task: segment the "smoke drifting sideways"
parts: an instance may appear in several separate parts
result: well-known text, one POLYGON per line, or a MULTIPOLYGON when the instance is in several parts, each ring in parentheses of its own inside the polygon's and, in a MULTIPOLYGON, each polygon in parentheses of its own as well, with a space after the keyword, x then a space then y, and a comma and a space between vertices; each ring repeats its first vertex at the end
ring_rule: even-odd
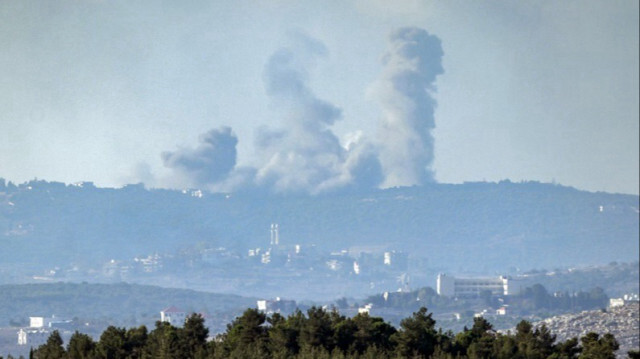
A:
POLYGON ((322 42, 300 34, 293 36, 291 45, 280 49, 271 55, 265 66, 263 78, 266 92, 281 121, 280 128, 260 128, 255 141, 257 166, 236 167, 236 152, 237 138, 228 127, 211 131, 201 137, 199 146, 194 149, 180 149, 162 154, 164 165, 176 171, 188 184, 224 192, 247 190, 271 193, 289 193, 314 194, 341 191, 353 191, 384 187, 419 185, 433 180, 431 165, 433 161, 433 137, 435 101, 432 96, 435 91, 435 77, 443 72, 441 61, 443 53, 439 39, 419 28, 403 28, 391 33, 389 48, 383 59, 384 71, 374 90, 381 103, 382 113, 380 129, 382 134, 376 143, 360 135, 343 145, 330 128, 335 122, 342 119, 342 111, 332 104, 317 97, 309 87, 309 72, 317 61, 328 53, 322 42))
POLYGON ((238 140, 230 127, 224 127, 220 129, 214 129, 200 136, 199 142, 199 146, 194 149, 185 148, 170 152, 169 151, 163 152, 161 156, 165 167, 171 168, 179 172, 188 182, 189 186, 204 186, 224 180, 235 167, 237 154, 236 147, 238 140))

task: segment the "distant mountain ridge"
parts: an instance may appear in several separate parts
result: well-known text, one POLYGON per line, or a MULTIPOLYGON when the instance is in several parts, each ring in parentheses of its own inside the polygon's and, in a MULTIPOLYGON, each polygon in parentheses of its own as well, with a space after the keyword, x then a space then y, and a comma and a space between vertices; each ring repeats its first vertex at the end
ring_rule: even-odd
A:
POLYGON ((431 266, 463 271, 499 271, 509 267, 535 268, 638 260, 639 197, 635 195, 584 192, 570 187, 535 182, 515 183, 505 181, 497 183, 434 184, 425 186, 311 196, 297 196, 245 194, 213 194, 197 190, 182 191, 157 189, 146 190, 142 185, 129 185, 120 189, 98 188, 89 183, 74 185, 34 180, 17 186, 0 179, 0 243, 12 253, 5 262, 44 267, 52 264, 126 258, 150 253, 178 251, 198 243, 235 249, 243 254, 248 248, 269 246, 269 224, 279 223, 281 244, 315 245, 320 248, 339 249, 356 246, 394 249, 409 252, 411 256, 427 258, 431 266))

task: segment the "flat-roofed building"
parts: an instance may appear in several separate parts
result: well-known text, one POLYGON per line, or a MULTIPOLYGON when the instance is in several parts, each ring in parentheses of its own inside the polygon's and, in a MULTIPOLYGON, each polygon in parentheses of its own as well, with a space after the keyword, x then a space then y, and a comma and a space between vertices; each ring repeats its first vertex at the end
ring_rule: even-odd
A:
POLYGON ((509 279, 503 276, 484 278, 457 278, 440 273, 437 278, 437 293, 442 296, 457 297, 471 297, 480 295, 483 292, 489 291, 493 295, 500 296, 505 295, 509 295, 509 279))

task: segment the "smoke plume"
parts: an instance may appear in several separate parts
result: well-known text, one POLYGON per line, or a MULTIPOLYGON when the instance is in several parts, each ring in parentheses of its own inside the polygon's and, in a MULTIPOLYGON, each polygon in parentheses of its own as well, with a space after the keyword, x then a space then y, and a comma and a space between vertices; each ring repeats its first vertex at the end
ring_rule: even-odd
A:
POLYGON ((204 186, 209 189, 229 191, 238 190, 266 191, 272 193, 307 193, 314 194, 340 190, 353 190, 383 187, 416 185, 432 181, 433 139, 431 132, 435 126, 434 117, 435 102, 433 98, 435 77, 443 72, 441 61, 443 52, 438 38, 419 28, 402 28, 392 33, 389 48, 383 59, 384 71, 375 89, 383 109, 381 131, 384 135, 375 143, 366 140, 360 132, 343 145, 330 127, 343 116, 341 109, 317 96, 309 86, 309 75, 316 61, 327 55, 327 48, 319 41, 300 34, 295 34, 291 45, 275 51, 265 65, 263 78, 266 92, 277 115, 278 125, 259 128, 255 143, 257 156, 254 166, 236 167, 236 152, 237 138, 228 127, 211 131, 201 137, 199 146, 194 149, 182 149, 162 154, 164 165, 177 171, 191 185, 204 186))
POLYGON ((327 51, 323 44, 298 33, 292 46, 278 50, 270 58, 265 66, 264 79, 266 91, 282 119, 285 129, 278 130, 262 129, 256 142, 259 152, 264 155, 264 165, 257 170, 256 182, 260 185, 269 187, 276 192, 301 192, 318 193, 332 190, 352 184, 358 181, 363 185, 377 186, 376 179, 381 177, 375 171, 381 167, 377 164, 377 158, 358 146, 344 148, 335 134, 331 131, 330 126, 341 118, 341 109, 317 97, 308 86, 308 72, 318 58, 326 55, 327 51))
POLYGON ((444 72, 441 63, 443 52, 439 38, 422 29, 412 27, 399 29, 391 34, 389 48, 383 59, 384 72, 376 90, 383 109, 380 142, 380 159, 385 176, 383 187, 417 185, 433 181, 434 176, 431 168, 434 154, 434 141, 431 131, 435 128, 434 113, 436 102, 431 95, 436 91, 435 82, 436 76, 444 72))
POLYGON ((235 135, 229 127, 223 127, 220 129, 214 129, 202 135, 199 140, 199 145, 194 149, 184 148, 171 152, 167 151, 162 153, 162 158, 164 166, 176 170, 186 178, 190 186, 203 186, 218 182, 225 179, 235 166, 237 153, 236 146, 238 141, 235 135))

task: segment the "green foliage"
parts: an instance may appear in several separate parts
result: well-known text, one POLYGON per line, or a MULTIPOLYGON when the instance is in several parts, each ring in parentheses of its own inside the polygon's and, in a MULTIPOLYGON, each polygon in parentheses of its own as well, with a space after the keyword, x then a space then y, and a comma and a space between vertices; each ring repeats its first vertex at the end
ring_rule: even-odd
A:
POLYGON ((66 353, 63 347, 63 341, 58 331, 54 330, 50 335, 46 343, 38 347, 38 348, 33 355, 35 359, 57 359, 64 358, 66 353))
MULTIPOLYGON (((494 331, 492 324, 482 318, 475 318, 472 327, 457 334, 436 330, 436 322, 426 308, 421 308, 410 317, 403 319, 398 330, 380 318, 361 313, 350 319, 335 311, 329 312, 314 306, 305 313, 298 311, 286 317, 279 314, 268 316, 255 309, 248 309, 227 326, 227 331, 211 339, 200 315, 190 315, 181 329, 159 321, 150 333, 145 326, 129 329, 108 327, 96 343, 89 336, 77 332, 70 338, 66 352, 58 331, 53 332, 45 344, 34 350, 30 357, 37 359, 92 359, 96 358, 118 359, 219 359, 226 358, 251 359, 255 358, 294 359, 355 358, 364 359, 419 358, 448 359, 613 359, 619 346, 612 334, 589 333, 580 339, 581 347, 577 338, 555 343, 556 338, 544 325, 535 329, 528 321, 522 321, 517 325, 515 334, 501 334, 494 331)), ((638 352, 631 351, 628 358, 638 358, 638 352)))
POLYGON ((597 287, 593 288, 587 292, 582 291, 572 294, 565 292, 559 292, 552 295, 547 290, 542 284, 536 284, 531 287, 526 288, 518 295, 509 296, 507 302, 511 307, 523 311, 536 311, 544 309, 555 310, 568 310, 575 311, 607 307, 609 298, 601 287, 597 287))
POLYGON ((124 359, 126 356, 126 328, 117 328, 113 326, 109 326, 101 335, 97 348, 97 355, 99 358, 110 359, 124 359))
POLYGON ((619 349, 619 344, 613 335, 607 333, 601 337, 596 333, 591 332, 582 337, 581 341, 583 349, 578 359, 616 359, 615 351, 619 349))
POLYGON ((185 357, 192 358, 198 358, 204 356, 206 346, 206 342, 209 332, 209 331, 204 324, 204 318, 198 314, 193 314, 186 319, 183 329, 179 333, 181 352, 185 357))
POLYGON ((9 229, 12 223, 32 223, 34 230, 25 235, 32 246, 12 244, 12 256, 6 260, 23 265, 32 258, 47 259, 45 264, 81 261, 102 261, 121 256, 130 258, 139 254, 175 250, 178 243, 201 241, 204 233, 222 233, 218 245, 230 248, 237 244, 237 238, 247 238, 252 246, 258 244, 269 218, 287 218, 287 228, 292 238, 306 238, 309 244, 352 238, 354 242, 377 244, 388 242, 389 238, 407 239, 403 246, 418 251, 443 251, 463 244, 471 248, 455 258, 446 258, 453 267, 478 258, 491 269, 514 265, 522 267, 568 262, 589 263, 604 258, 632 258, 638 251, 638 215, 628 208, 638 207, 638 196, 600 193, 590 193, 556 185, 535 183, 469 183, 457 185, 441 184, 370 191, 361 193, 351 192, 312 196, 282 196, 277 198, 247 193, 235 193, 231 198, 211 193, 198 199, 170 190, 145 190, 131 185, 119 190, 91 187, 79 188, 41 181, 32 181, 16 188, 12 185, 0 190, 0 199, 9 198, 16 206, 0 215, 0 228, 9 229), (487 245, 487 238, 501 239, 499 246, 487 245), (552 244, 557 250, 542 252, 538 248, 552 244), (603 214, 596 209, 603 204, 608 206, 603 214), (71 244, 76 250, 64 251, 71 244), (617 246, 608 246, 613 240, 617 246))
MULTIPOLYGON (((208 293, 182 289, 174 289, 143 285, 123 283, 113 284, 61 283, 9 285, 0 285, 0 318, 16 318, 20 320, 27 320, 31 313, 38 312, 43 308, 49 308, 51 314, 64 318, 79 317, 91 322, 110 317, 110 325, 129 326, 144 324, 150 326, 154 324, 153 318, 157 317, 160 309, 166 307, 168 303, 182 303, 183 309, 212 313, 220 311, 238 313, 243 309, 255 303, 255 299, 235 295, 208 293)), ((224 321, 220 328, 224 330, 224 321)))
POLYGON ((71 337, 67 346, 67 354, 69 359, 87 359, 91 358, 94 351, 96 345, 91 337, 85 334, 79 333, 77 330, 71 337))
POLYGON ((413 357, 426 358, 430 356, 434 353, 438 334, 435 327, 436 322, 432 317, 431 313, 427 314, 427 309, 423 307, 417 312, 413 313, 412 317, 402 320, 400 324, 401 329, 392 336, 392 340, 397 344, 397 352, 404 357, 413 357))

